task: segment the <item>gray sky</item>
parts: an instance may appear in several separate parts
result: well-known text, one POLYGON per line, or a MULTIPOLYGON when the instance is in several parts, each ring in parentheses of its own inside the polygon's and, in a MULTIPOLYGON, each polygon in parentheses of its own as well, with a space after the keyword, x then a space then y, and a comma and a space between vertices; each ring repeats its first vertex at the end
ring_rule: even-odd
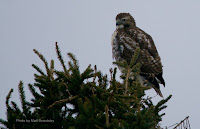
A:
MULTIPOLYGON (((35 70, 30 65, 34 63, 43 68, 44 68, 42 63, 32 50, 35 48, 45 56, 48 61, 55 58, 55 68, 61 69, 60 64, 56 58, 55 47, 55 42, 57 41, 62 51, 65 61, 69 60, 66 55, 67 52, 71 52, 76 55, 82 72, 89 64, 95 65, 105 74, 109 74, 109 68, 114 67, 112 64, 111 41, 111 36, 115 28, 115 16, 121 12, 128 12, 136 19, 136 25, 152 36, 157 47, 159 53, 161 57, 164 68, 164 78, 166 82, 166 88, 161 88, 162 93, 166 97, 172 93, 173 97, 167 104, 168 108, 164 110, 166 114, 163 118, 162 127, 171 125, 180 121, 189 115, 192 129, 198 128, 200 111, 199 94, 199 68, 200 62, 199 58, 200 54, 199 50, 200 16, 199 18, 200 7, 200 1, 176 0, 168 0, 164 1, 156 0, 128 0, 124 1, 118 0, 86 0, 82 1, 72 0, 66 0, 54 1, 50 0, 36 1, 30 1, 24 0, 12 1, 0 0, 0 60, 1 64, 0 71, 0 117, 5 118, 6 107, 5 102, 6 96, 11 88, 15 88, 11 100, 15 101, 20 104, 19 96, 17 87, 20 80, 23 80, 27 98, 30 99, 31 95, 27 87, 27 83, 33 83, 35 70)), ((152 89, 146 93, 150 96, 154 96, 156 94, 152 89)), ((156 102, 162 99, 158 96, 152 100, 156 102)))

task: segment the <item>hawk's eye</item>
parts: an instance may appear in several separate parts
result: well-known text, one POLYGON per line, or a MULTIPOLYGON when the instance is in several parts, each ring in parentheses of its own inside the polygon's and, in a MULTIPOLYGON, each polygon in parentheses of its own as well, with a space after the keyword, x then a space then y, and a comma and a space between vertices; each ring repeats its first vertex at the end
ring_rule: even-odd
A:
POLYGON ((127 19, 122 19, 122 22, 125 22, 126 20, 127 19))

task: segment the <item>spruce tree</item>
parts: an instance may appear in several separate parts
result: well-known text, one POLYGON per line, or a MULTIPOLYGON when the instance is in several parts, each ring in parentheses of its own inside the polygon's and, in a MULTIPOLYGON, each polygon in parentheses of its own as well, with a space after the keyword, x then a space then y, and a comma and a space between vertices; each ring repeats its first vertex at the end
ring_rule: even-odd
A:
POLYGON ((118 66, 123 69, 121 77, 123 82, 116 81, 117 68, 110 69, 110 80, 107 75, 103 75, 100 70, 97 70, 97 67, 92 68, 90 64, 81 74, 78 61, 72 53, 67 53, 70 60, 66 66, 57 43, 56 44, 56 53, 63 68, 62 72, 54 68, 54 60, 51 59, 50 66, 44 57, 44 56, 34 49, 34 51, 44 63, 45 67, 45 72, 33 63, 32 67, 38 72, 34 74, 35 80, 35 84, 28 84, 29 89, 33 97, 30 102, 27 101, 24 93, 23 84, 21 80, 18 87, 21 101, 21 110, 16 103, 10 100, 13 89, 11 89, 6 98, 7 114, 7 120, 0 119, 0 123, 4 125, 6 128, 13 129, 47 129, 51 128, 64 129, 154 129, 159 128, 159 122, 162 121, 162 116, 166 114, 160 114, 160 111, 166 108, 166 103, 171 97, 171 95, 154 105, 150 98, 145 95, 145 91, 150 88, 141 86, 138 80, 134 79, 136 75, 140 73, 140 64, 136 63, 136 60, 139 54, 139 48, 135 53, 129 65, 127 62, 113 62, 118 66), (18 120, 26 120, 23 122, 18 120))

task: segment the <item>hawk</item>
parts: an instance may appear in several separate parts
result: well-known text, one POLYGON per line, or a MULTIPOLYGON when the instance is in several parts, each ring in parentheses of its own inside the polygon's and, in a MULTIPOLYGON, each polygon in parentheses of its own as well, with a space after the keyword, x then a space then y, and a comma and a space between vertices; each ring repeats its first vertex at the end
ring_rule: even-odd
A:
POLYGON ((145 85, 153 87, 159 96, 163 97, 162 93, 161 93, 159 84, 163 84, 165 87, 165 82, 162 76, 163 74, 161 59, 159 55, 153 40, 152 37, 142 30, 136 26, 136 24, 134 18, 128 13, 121 13, 116 16, 116 29, 113 34, 112 37, 112 50, 113 58, 118 62, 127 61, 129 64, 130 62, 135 50, 139 47, 140 49, 140 54, 137 60, 137 62, 141 64, 140 74, 136 77, 142 85, 145 85))

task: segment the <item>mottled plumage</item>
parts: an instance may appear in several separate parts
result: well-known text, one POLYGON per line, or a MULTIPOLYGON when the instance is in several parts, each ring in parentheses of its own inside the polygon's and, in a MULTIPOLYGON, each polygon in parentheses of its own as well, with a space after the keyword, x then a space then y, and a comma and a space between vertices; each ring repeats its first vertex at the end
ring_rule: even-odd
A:
POLYGON ((156 48, 153 40, 152 37, 142 30, 136 26, 136 24, 134 18, 128 13, 121 13, 116 16, 116 27, 117 27, 113 34, 112 39, 112 49, 113 57, 116 61, 120 62, 124 60, 126 60, 129 64, 136 48, 139 47, 140 49, 140 53, 139 57, 137 61, 138 62, 142 65, 141 68, 141 72, 139 76, 137 77, 142 85, 146 84, 149 86, 153 87, 158 94, 162 97, 162 94, 160 90, 159 83, 164 85, 165 87, 165 83, 164 80, 162 76, 163 71, 162 68, 161 60, 156 48))

